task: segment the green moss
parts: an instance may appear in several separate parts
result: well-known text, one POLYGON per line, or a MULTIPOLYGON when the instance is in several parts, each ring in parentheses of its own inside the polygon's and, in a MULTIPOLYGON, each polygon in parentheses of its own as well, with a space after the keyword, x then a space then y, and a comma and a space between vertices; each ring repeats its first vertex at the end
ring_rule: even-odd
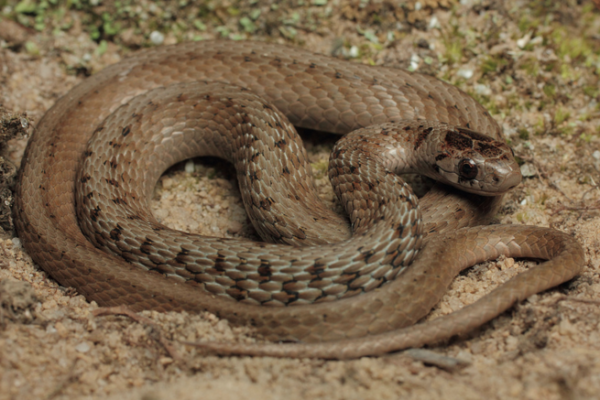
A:
POLYGON ((528 130, 524 128, 520 128, 518 131, 519 135, 519 138, 523 140, 529 140, 529 132, 528 130))
POLYGON ((458 38, 449 38, 445 43, 446 50, 444 54, 444 59, 448 64, 452 64, 457 63, 461 61, 463 57, 463 46, 462 41, 458 38))
POLYGON ((598 97, 600 93, 600 88, 597 86, 588 85, 583 88, 583 92, 588 96, 594 98, 598 97))
POLYGON ((320 179, 326 176, 328 172, 329 162, 328 160, 322 160, 311 164, 315 179, 320 179))
POLYGON ((558 108, 555 113, 554 116, 554 121, 556 125, 559 125, 566 121, 570 118, 570 112, 562 108, 558 108))
POLYGON ((544 93, 547 97, 552 99, 556 97, 556 87, 552 84, 549 83, 549 84, 544 85, 543 90, 544 93))
POLYGON ((505 58, 500 55, 494 56, 489 56, 485 58, 481 64, 481 69, 484 75, 490 73, 500 72, 500 69, 508 64, 508 62, 505 58))
POLYGON ((537 77, 539 74, 539 61, 532 57, 526 58, 528 59, 523 60, 520 66, 529 76, 533 77, 537 77))

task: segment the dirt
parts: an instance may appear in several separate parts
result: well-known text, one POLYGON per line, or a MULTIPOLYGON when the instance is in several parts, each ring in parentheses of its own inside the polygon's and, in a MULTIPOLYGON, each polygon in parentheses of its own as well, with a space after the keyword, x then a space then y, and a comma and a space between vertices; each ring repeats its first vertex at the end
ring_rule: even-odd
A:
MULTIPOLYGON (((600 187, 600 12, 591 1, 407 1, 400 7, 391 2, 297 0, 288 3, 246 2, 161 3, 92 1, 34 7, 29 2, 0 2, 0 104, 16 115, 26 114, 32 127, 59 97, 87 76, 118 60, 137 48, 174 42, 215 38, 268 40, 369 63, 411 69, 447 80, 478 98, 499 122, 522 165, 525 181, 507 196, 497 222, 555 227, 578 239, 586 251, 586 265, 580 277, 547 292, 535 295, 466 337, 429 348, 426 356, 403 353, 351 361, 333 361, 209 356, 180 341, 215 340, 253 340, 250 328, 234 327, 212 315, 146 312, 131 316, 95 315, 98 305, 88 302, 71 288, 62 287, 34 265, 15 236, 0 240, 0 399, 165 399, 174 398, 321 399, 397 398, 416 399, 594 399, 600 392, 600 187)), ((220 236, 255 236, 246 218, 231 168, 219 161, 192 160, 175 167, 157 183, 152 210, 162 222, 179 229, 220 236)), ((505 259, 476 266, 458 277, 428 319, 460 309, 532 264, 505 259)), ((338 208, 323 170, 334 139, 321 143, 315 134, 305 136, 323 199, 338 208)), ((18 165, 27 139, 11 140, 2 156, 18 165)))

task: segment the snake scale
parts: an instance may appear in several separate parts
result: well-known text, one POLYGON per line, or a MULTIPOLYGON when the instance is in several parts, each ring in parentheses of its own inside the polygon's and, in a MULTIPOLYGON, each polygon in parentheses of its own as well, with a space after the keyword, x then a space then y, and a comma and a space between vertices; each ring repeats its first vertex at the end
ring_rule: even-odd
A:
POLYGON ((518 301, 570 279, 579 273, 584 261, 583 250, 573 238, 556 230, 527 226, 483 226, 497 210, 502 193, 519 183, 520 176, 495 120, 473 99, 458 89, 435 78, 391 68, 366 66, 269 43, 207 41, 147 49, 101 71, 67 93, 42 118, 29 142, 19 175, 15 213, 17 231, 33 260, 63 285, 75 287, 81 294, 103 306, 124 305, 137 309, 209 311, 238 325, 251 325, 267 339, 297 343, 254 344, 202 343, 219 354, 242 354, 343 359, 379 354, 447 339, 467 332, 498 315, 518 301), (216 155, 234 162, 247 211, 260 234, 272 243, 257 243, 242 239, 207 238, 169 230, 153 218, 147 203, 159 175, 173 163, 197 155, 216 155), (515 277, 469 307, 430 322, 415 325, 438 301, 459 270, 500 255, 549 260, 515 277), (348 135, 339 141, 331 157, 329 174, 337 194, 349 214, 350 222, 325 208, 317 199, 305 150, 291 125, 348 135), (396 172, 428 173, 471 194, 439 183, 419 202, 396 172), (93 135, 99 147, 86 147, 93 135))

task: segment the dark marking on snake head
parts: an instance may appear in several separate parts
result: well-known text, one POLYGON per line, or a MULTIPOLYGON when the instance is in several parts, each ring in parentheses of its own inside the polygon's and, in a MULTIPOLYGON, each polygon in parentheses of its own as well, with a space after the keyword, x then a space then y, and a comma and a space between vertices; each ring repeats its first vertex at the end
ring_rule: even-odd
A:
MULTIPOLYGON (((481 154, 489 158, 497 157, 501 155, 502 155, 503 151, 502 149, 498 147, 495 143, 483 142, 477 142, 475 149, 476 150, 481 154)), ((509 157, 505 157, 505 159, 507 158, 509 157)))
POLYGON ((441 153, 439 154, 435 157, 436 162, 437 161, 440 161, 444 159, 449 157, 449 155, 445 153, 441 153))
POLYGON ((473 130, 464 128, 465 127, 457 127, 456 130, 461 133, 468 136, 474 140, 485 142, 494 142, 497 141, 493 138, 489 136, 485 135, 473 130))
POLYGON ((129 125, 125 127, 122 130, 121 135, 125 137, 126 136, 130 133, 131 129, 131 125, 129 125))
POLYGON ((429 128, 423 129, 419 132, 415 141, 414 148, 414 150, 417 150, 427 138, 434 128, 430 127, 429 128))
POLYGON ((469 137, 460 133, 457 131, 452 130, 447 132, 445 139, 445 143, 450 147, 459 150, 459 151, 464 150, 473 149, 473 140, 469 137))

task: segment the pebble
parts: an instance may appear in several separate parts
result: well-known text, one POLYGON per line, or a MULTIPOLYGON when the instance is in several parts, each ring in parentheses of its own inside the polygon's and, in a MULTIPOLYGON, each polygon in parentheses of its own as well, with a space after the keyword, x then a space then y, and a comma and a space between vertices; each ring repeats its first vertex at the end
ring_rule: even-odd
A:
POLYGON ((458 76, 466 79, 470 79, 473 75, 473 70, 469 68, 462 68, 458 70, 457 73, 458 76))
POLYGON ((535 167, 533 165, 529 164, 522 164, 520 168, 522 176, 525 177, 532 177, 537 175, 537 171, 535 167))
POLYGON ((90 350, 90 346, 88 343, 84 342, 83 342, 75 346, 75 350, 81 353, 86 353, 90 350))
POLYGON ((163 43, 164 39, 164 35, 162 33, 157 31, 153 31, 150 35, 150 40, 151 40, 153 44, 159 45, 163 43))

